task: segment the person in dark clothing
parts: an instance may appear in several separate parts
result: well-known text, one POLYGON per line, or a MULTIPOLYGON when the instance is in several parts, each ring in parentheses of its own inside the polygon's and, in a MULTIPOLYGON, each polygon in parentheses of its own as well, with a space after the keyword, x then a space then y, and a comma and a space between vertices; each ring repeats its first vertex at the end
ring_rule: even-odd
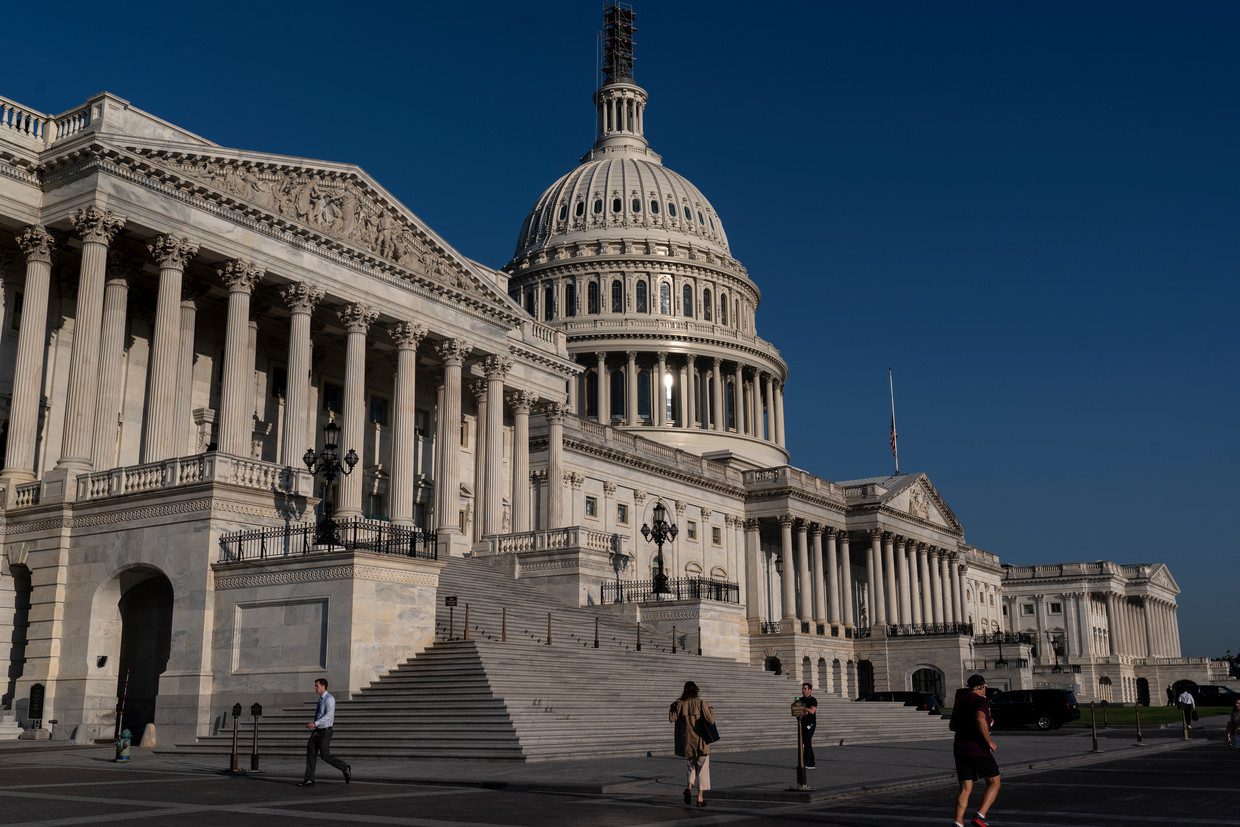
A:
POLYGON ((984 676, 976 673, 967 679, 967 688, 958 692, 955 700, 950 727, 955 734, 953 751, 959 784, 955 810, 955 825, 964 827, 964 819, 974 782, 985 778, 986 788, 982 802, 970 824, 974 827, 988 827, 987 814, 997 797, 1000 785, 1000 772, 993 754, 997 748, 990 735, 990 728, 993 724, 984 676))
POLYGON ((815 755, 811 743, 816 726, 817 699, 812 694, 813 685, 807 682, 802 684, 800 700, 806 708, 806 714, 798 720, 802 731, 804 761, 806 769, 816 769, 815 755))
POLYGON ((1172 685, 1168 685, 1165 690, 1167 699, 1167 707, 1173 707, 1176 705, 1175 700, 1175 694, 1172 685))
POLYGON ((305 724, 311 732, 307 742, 306 770, 303 780, 296 785, 300 787, 314 786, 317 758, 321 757, 325 762, 342 771, 345 784, 351 781, 351 766, 346 762, 332 755, 330 746, 333 730, 336 703, 334 697, 327 691, 328 681, 324 678, 317 678, 314 683, 315 692, 319 696, 314 721, 305 724))

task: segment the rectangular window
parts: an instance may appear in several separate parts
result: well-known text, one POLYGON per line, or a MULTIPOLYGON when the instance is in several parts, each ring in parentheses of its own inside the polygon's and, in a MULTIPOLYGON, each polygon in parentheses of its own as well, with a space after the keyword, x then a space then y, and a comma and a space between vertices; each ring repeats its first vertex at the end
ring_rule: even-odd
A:
POLYGON ((617 516, 618 522, 622 525, 627 525, 629 522, 629 508, 627 504, 617 504, 617 516))
POLYGON ((380 396, 372 395, 370 401, 370 423, 385 426, 388 424, 388 400, 380 396))
POLYGON ((1059 602, 1051 602, 1049 605, 1049 614, 1062 614, 1062 604, 1059 602))
POLYGON ((995 603, 995 597, 993 593, 989 595, 989 605, 994 607, 995 603))
POLYGON ((469 447, 469 420, 462 416, 460 427, 460 447, 469 447))
POLYGON ((722 542, 721 528, 712 525, 711 531, 712 541, 713 545, 720 546, 722 542))
POLYGON ((593 496, 587 496, 585 499, 585 513, 587 517, 597 517, 597 498, 593 496))
POLYGON ((342 412, 342 403, 343 389, 341 385, 331 382, 326 381, 323 383, 322 396, 322 410, 326 412, 333 412, 339 414, 342 412))
POLYGON ((463 535, 467 533, 467 516, 465 510, 459 510, 458 519, 459 530, 463 535))
POLYGON ((1034 616, 1034 607, 1032 603, 1022 603, 1021 606, 1021 616, 1034 616))
POLYGON ((386 520, 387 518, 383 495, 378 493, 372 493, 367 495, 366 500, 365 516, 369 519, 382 520, 386 520))
POLYGON ((697 538, 697 525, 696 521, 690 520, 687 523, 687 533, 688 539, 692 540, 697 538))

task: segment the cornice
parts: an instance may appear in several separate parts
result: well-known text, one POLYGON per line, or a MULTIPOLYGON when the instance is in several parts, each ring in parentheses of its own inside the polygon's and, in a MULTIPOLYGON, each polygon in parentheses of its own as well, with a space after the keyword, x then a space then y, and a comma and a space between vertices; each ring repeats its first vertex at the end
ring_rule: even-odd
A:
MULTIPOLYGON (((744 487, 733 487, 717 481, 694 475, 677 468, 672 468, 613 449, 577 439, 566 431, 563 442, 565 450, 573 450, 581 454, 603 459, 613 463, 656 475, 664 478, 676 480, 692 484, 697 487, 740 499, 744 498, 744 487)), ((532 452, 547 447, 548 439, 546 433, 531 439, 530 447, 532 452)))
MULTIPOLYGON (((717 339, 695 335, 674 335, 673 331, 644 333, 635 331, 618 331, 613 334, 603 333, 580 334, 564 332, 554 322, 546 323, 564 334, 569 344, 615 341, 636 341, 665 342, 676 341, 678 347, 683 347, 687 350, 693 349, 679 343, 706 345, 748 354, 752 357, 759 357, 780 370, 782 376, 787 377, 787 366, 775 347, 771 345, 771 351, 765 351, 753 346, 742 345, 726 339, 717 339)), ((694 355, 701 357, 702 353, 698 351, 694 355)), ((622 347, 613 349, 622 351, 622 347)))
POLYGON ((731 289, 745 293, 751 302, 758 305, 761 295, 760 290, 747 276, 720 267, 702 259, 689 259, 652 255, 644 257, 630 253, 605 255, 587 254, 539 263, 517 273, 510 273, 510 286, 522 287, 565 276, 663 274, 700 277, 708 273, 710 278, 728 283, 731 289))

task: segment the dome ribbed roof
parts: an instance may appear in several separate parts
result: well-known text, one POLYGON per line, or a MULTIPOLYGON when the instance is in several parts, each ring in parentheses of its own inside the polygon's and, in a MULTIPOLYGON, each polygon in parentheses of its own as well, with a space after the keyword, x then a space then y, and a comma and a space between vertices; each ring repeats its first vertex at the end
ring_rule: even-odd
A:
POLYGON ((712 205, 692 183, 661 164, 653 152, 624 148, 617 152, 592 152, 582 164, 558 180, 544 192, 525 220, 516 246, 515 259, 549 247, 604 238, 669 240, 709 248, 730 258, 729 246, 721 222, 712 205))

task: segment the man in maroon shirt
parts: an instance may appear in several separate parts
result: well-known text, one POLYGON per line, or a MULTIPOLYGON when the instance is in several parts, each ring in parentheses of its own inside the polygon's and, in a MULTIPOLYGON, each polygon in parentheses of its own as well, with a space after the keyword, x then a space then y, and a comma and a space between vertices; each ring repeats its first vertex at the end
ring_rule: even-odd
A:
POLYGON ((955 810, 955 825, 964 827, 964 819, 974 782, 985 778, 986 788, 981 805, 971 823, 975 827, 989 827, 986 815, 997 797, 1000 785, 1000 772, 993 754, 997 747, 989 735, 992 723, 984 676, 976 673, 967 679, 967 689, 958 691, 953 710, 951 727, 955 734, 953 750, 959 786, 955 810))

